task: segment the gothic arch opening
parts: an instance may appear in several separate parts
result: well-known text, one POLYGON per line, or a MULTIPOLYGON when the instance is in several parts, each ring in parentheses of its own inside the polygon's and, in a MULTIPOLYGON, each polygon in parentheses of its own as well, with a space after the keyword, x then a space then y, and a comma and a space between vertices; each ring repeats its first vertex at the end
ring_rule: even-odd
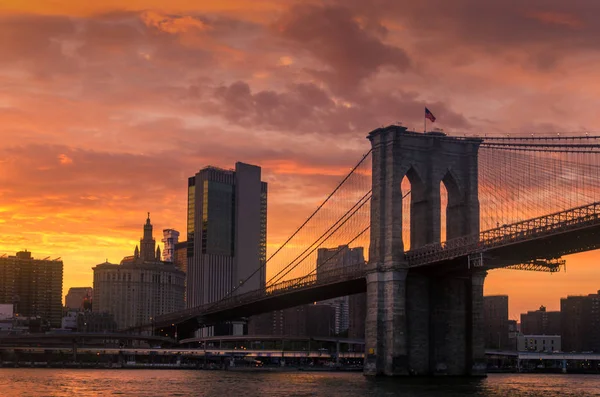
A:
POLYGON ((446 234, 447 226, 447 212, 448 196, 448 192, 446 187, 443 181, 440 181, 439 187, 440 189, 440 242, 443 242, 447 240, 447 232, 446 234))
POLYGON ((462 236, 464 227, 461 212, 463 204, 463 199, 461 190, 455 178, 450 171, 447 171, 440 183, 440 195, 441 217, 440 221, 441 241, 445 241, 454 238, 462 236))
POLYGON ((422 180, 412 166, 406 173, 401 182, 402 206, 402 238, 405 251, 410 250, 411 246, 415 246, 415 242, 419 240, 419 233, 422 233, 422 221, 420 226, 418 221, 419 217, 415 212, 415 204, 422 200, 424 195, 424 188, 422 180))

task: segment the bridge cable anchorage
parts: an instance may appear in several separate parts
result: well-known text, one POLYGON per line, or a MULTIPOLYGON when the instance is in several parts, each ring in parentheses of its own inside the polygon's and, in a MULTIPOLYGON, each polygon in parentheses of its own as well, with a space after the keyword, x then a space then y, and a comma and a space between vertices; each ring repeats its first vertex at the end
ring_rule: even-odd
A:
POLYGON ((256 269, 247 277, 231 290, 221 299, 225 299, 229 297, 238 289, 242 286, 258 273, 266 268, 267 264, 281 251, 299 234, 301 230, 305 228, 325 206, 340 190, 359 169, 371 155, 372 149, 365 154, 351 170, 338 184, 334 189, 317 208, 292 234, 263 264, 256 269))

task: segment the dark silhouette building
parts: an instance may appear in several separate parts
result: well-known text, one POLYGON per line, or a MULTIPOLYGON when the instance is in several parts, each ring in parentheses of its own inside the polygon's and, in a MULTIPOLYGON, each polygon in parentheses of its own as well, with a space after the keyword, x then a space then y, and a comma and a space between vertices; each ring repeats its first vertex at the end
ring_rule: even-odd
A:
POLYGON ((349 295, 349 320, 348 337, 351 338, 364 339, 365 335, 366 306, 366 293, 359 293, 361 294, 349 295))
POLYGON ((561 299, 562 329, 562 347, 564 351, 569 352, 574 351, 578 352, 589 351, 600 352, 600 290, 598 293, 585 296, 570 296, 561 299))
POLYGON ((508 324, 508 296, 504 295, 499 295, 495 296, 484 296, 484 312, 485 334, 485 347, 489 349, 503 349, 507 348, 508 344, 509 329, 508 324))
POLYGON ((93 291, 92 287, 71 287, 65 297, 65 305, 68 309, 72 309, 77 310, 84 309, 84 305, 87 303, 91 305, 91 300, 93 295, 93 291))
POLYGON ((21 251, 14 256, 0 257, 0 303, 14 304, 14 314, 23 317, 38 317, 47 322, 53 327, 61 328, 62 314, 62 297, 63 263, 60 258, 52 260, 46 259, 34 259, 29 251, 21 251))
POLYGON ((529 311, 526 313, 521 314, 521 333, 525 335, 561 335, 561 312, 557 311, 547 311, 545 306, 540 306, 540 309, 536 311, 529 311))
POLYGON ((248 324, 248 335, 254 335, 277 336, 297 336, 302 337, 333 336, 335 333, 335 325, 336 317, 335 308, 328 305, 308 304, 295 307, 263 314, 251 317, 248 324))

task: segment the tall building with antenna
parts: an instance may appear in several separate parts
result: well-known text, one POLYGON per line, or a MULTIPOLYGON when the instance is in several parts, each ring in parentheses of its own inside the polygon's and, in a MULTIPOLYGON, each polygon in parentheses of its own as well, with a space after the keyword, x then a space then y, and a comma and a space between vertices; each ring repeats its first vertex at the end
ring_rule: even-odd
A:
POLYGON ((261 168, 253 165, 237 162, 233 171, 210 166, 203 169, 188 179, 187 284, 187 307, 193 307, 217 301, 231 293, 241 293, 264 287, 266 280, 266 270, 264 265, 266 261, 267 193, 267 183, 261 181, 261 168))
POLYGON ((125 328, 150 323, 158 316, 183 309, 184 305, 185 273, 179 269, 171 262, 162 261, 160 248, 156 246, 156 242, 153 236, 153 228, 149 213, 143 228, 143 236, 140 241, 140 245, 135 247, 133 255, 123 258, 120 264, 112 264, 107 261, 92 268, 94 274, 93 297, 92 311, 98 313, 107 312, 114 316, 118 328, 125 328))

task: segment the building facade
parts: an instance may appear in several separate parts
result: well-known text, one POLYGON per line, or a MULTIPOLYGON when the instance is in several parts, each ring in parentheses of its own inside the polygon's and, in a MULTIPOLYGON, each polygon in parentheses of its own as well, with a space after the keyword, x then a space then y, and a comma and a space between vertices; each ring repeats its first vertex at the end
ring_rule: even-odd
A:
POLYGON ((144 235, 140 242, 141 250, 136 246, 133 256, 125 257, 119 265, 106 262, 93 267, 94 276, 93 301, 92 309, 94 313, 108 313, 112 315, 119 329, 150 323, 157 316, 184 309, 184 291, 185 273, 175 267, 174 263, 161 261, 160 249, 155 247, 155 241, 152 235, 152 225, 148 214, 144 230, 144 235))
POLYGON ((175 245, 173 257, 173 264, 180 270, 187 274, 187 241, 179 242, 175 245))
MULTIPOLYGON (((333 248, 319 248, 317 251, 317 278, 329 276, 338 270, 353 265, 365 263, 363 247, 350 248, 347 244, 333 248)), ((322 301, 317 303, 321 305, 328 305, 333 307, 335 312, 335 334, 338 335, 349 332, 350 322, 351 315, 355 321, 353 326, 356 331, 359 326, 358 321, 358 317, 362 311, 360 298, 351 299, 350 295, 342 297, 322 301)))
POLYGON ((76 310, 83 309, 87 301, 91 301, 93 295, 93 291, 92 287, 71 287, 65 297, 65 308, 76 310))
POLYGON ((335 308, 329 305, 308 304, 254 316, 249 319, 248 326, 248 334, 256 336, 280 336, 303 337, 323 337, 335 335, 335 327, 336 321, 335 308))
POLYGON ((496 296, 484 296, 484 313, 485 335, 485 347, 489 349, 504 349, 508 344, 509 329, 508 324, 508 295, 498 295, 496 296))
POLYGON ((206 167, 188 179, 187 266, 187 308, 218 301, 231 292, 241 293, 265 287, 266 280, 266 270, 264 266, 266 258, 267 196, 267 184, 261 181, 261 167, 237 162, 234 170, 226 170, 214 167, 206 167), (249 277, 247 282, 240 284, 249 277))
POLYGON ((19 252, 14 256, 0 257, 0 303, 14 305, 14 314, 23 317, 39 317, 43 320, 48 321, 52 327, 60 328, 62 317, 62 298, 63 264, 60 258, 52 260, 46 259, 34 259, 28 251, 19 252))
POLYGON ((569 352, 574 351, 578 352, 589 351, 600 352, 600 290, 598 293, 585 296, 570 296, 561 299, 561 310, 562 318, 561 331, 563 350, 569 352))
POLYGON ((365 335, 366 307, 366 293, 360 293, 360 294, 349 295, 349 320, 348 337, 355 339, 364 339, 365 335))
POLYGON ((561 351, 562 348, 561 343, 561 335, 519 335, 517 345, 517 350, 523 352, 544 352, 549 353, 561 351))
POLYGON ((174 262, 175 248, 179 241, 179 235, 180 235, 179 231, 172 229, 163 229, 163 239, 161 240, 163 243, 163 256, 162 260, 166 262, 174 262))
POLYGON ((529 311, 526 313, 521 314, 521 333, 525 335, 561 335, 561 312, 557 311, 547 311, 545 307, 541 306, 539 310, 535 311, 529 311))

